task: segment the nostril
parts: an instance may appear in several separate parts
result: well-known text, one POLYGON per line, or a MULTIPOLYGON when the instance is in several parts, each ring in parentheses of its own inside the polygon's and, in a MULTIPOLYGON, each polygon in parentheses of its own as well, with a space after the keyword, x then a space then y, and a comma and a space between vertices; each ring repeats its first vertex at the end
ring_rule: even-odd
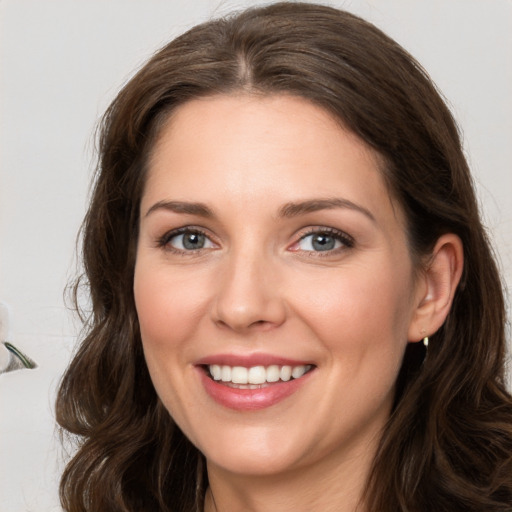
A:
POLYGON ((272 329, 276 324, 274 322, 270 321, 262 320, 252 322, 249 326, 249 330, 251 329, 260 331, 264 331, 272 329))

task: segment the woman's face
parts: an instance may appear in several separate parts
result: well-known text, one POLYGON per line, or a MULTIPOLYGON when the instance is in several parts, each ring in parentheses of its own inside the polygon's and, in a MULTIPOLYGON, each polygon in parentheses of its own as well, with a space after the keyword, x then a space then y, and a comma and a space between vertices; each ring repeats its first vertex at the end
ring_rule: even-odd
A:
POLYGON ((177 424, 206 457, 211 468, 247 475, 273 474, 323 463, 339 466, 355 458, 366 465, 391 409, 396 379, 422 291, 415 280, 400 207, 389 197, 375 154, 355 136, 341 128, 327 113, 305 100, 287 96, 256 97, 220 96, 192 101, 180 107, 164 127, 154 149, 142 202, 134 290, 146 360, 156 391, 177 424))

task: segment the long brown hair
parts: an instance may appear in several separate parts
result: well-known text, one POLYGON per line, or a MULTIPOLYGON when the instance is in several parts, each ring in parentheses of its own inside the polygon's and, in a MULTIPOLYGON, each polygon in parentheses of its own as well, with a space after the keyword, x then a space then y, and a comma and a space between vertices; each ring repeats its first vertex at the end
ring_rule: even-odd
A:
POLYGON ((479 216, 472 183, 455 122, 428 76, 411 56, 374 26, 349 13, 313 4, 283 2, 199 25, 162 48, 123 88, 104 116, 99 139, 99 164, 90 207, 82 227, 84 276, 76 284, 77 293, 84 282, 90 293, 92 312, 85 323, 83 341, 60 386, 57 402, 57 419, 64 430, 76 435, 80 446, 61 477, 61 500, 66 511, 157 511, 189 512, 201 509, 207 479, 202 455, 182 434, 156 396, 143 357, 132 289, 140 201, 144 184, 147 158, 159 129, 172 110, 192 98, 242 91, 254 94, 292 94, 309 100, 332 114, 382 156, 387 184, 406 214, 410 252, 417 263, 429 253, 441 233, 457 233, 464 245, 465 269, 449 316, 441 329, 431 337, 427 356, 420 344, 409 344, 398 380, 395 405, 383 435, 367 485, 365 504, 368 510, 381 512, 470 511, 510 511, 512 506, 512 401, 504 386, 505 314, 502 288, 495 261, 479 216))

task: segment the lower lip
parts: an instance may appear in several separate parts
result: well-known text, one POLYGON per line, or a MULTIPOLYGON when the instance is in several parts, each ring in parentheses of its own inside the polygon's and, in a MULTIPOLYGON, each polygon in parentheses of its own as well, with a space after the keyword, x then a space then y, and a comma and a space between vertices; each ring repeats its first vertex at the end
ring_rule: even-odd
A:
POLYGON ((219 404, 228 408, 243 411, 261 410, 274 405, 280 402, 298 390, 309 378, 312 370, 300 378, 284 382, 272 383, 264 387, 256 389, 243 389, 230 387, 221 383, 220 381, 215 381, 206 374, 203 368, 198 368, 200 373, 203 385, 209 396, 219 404))

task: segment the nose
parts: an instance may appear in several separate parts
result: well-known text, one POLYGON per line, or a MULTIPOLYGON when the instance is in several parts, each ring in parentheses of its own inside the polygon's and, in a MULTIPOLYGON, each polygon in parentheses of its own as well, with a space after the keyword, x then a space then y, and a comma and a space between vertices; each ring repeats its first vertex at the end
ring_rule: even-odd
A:
POLYGON ((286 318, 286 312, 285 301, 281 293, 280 284, 277 270, 272 262, 272 258, 266 258, 260 254, 249 254, 245 253, 231 256, 220 271, 217 277, 218 282, 217 291, 212 309, 213 321, 218 325, 239 332, 259 330, 269 330, 282 324, 286 318))

